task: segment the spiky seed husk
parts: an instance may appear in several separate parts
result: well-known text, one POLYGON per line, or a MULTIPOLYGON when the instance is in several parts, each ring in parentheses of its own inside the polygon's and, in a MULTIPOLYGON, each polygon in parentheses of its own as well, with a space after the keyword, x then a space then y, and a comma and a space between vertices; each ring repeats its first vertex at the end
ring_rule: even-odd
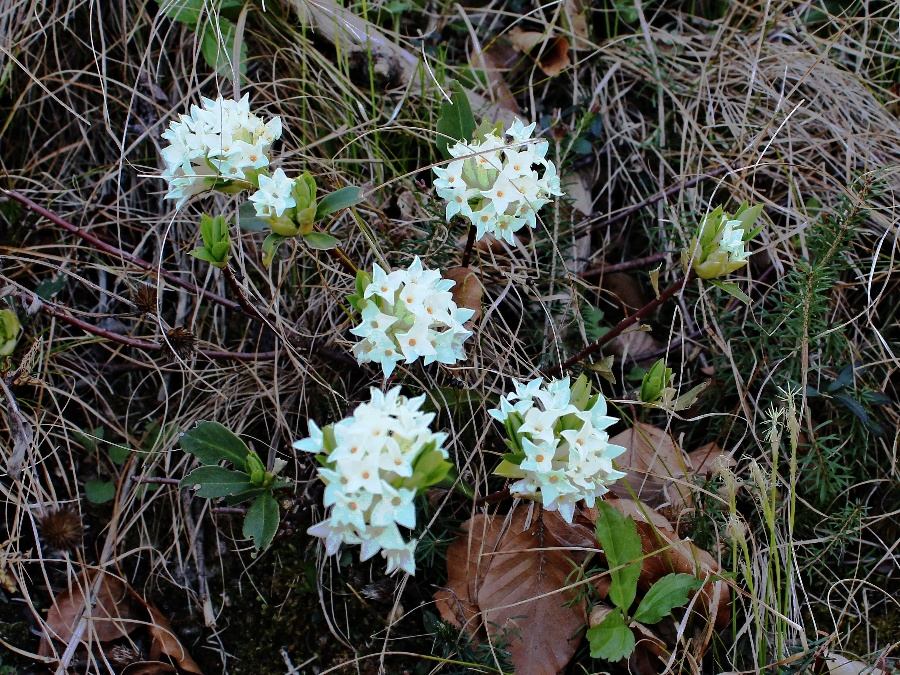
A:
POLYGON ((176 355, 183 359, 190 357, 195 352, 197 340, 193 333, 187 329, 181 326, 177 326, 167 331, 166 335, 171 348, 176 355))
POLYGON ((83 532, 83 526, 80 514, 68 508, 60 508, 42 515, 38 522, 40 534, 45 543, 52 548, 60 550, 73 550, 81 544, 83 532))

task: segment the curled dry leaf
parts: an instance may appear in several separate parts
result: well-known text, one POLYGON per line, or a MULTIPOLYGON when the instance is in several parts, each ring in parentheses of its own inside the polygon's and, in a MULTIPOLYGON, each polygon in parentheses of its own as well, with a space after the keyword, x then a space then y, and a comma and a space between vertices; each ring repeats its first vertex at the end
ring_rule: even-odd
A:
POLYGON ((40 649, 41 656, 52 653, 50 641, 54 640, 66 644, 72 639, 83 615, 89 623, 88 628, 84 633, 83 640, 87 642, 108 642, 127 636, 139 627, 141 618, 131 601, 127 584, 110 573, 93 571, 79 575, 69 588, 57 596, 47 615, 45 633, 42 638, 40 649), (85 592, 91 600, 86 611, 85 592))
POLYGON ((548 36, 544 33, 538 32, 524 31, 518 28, 514 28, 506 35, 514 48, 535 58, 538 66, 544 74, 550 77, 556 76, 571 64, 569 53, 570 47, 568 39, 563 36, 548 36))
POLYGON ((627 473, 626 477, 612 486, 611 491, 619 497, 626 498, 636 495, 639 499, 655 507, 668 506, 677 512, 692 505, 691 492, 684 479, 688 474, 688 459, 669 433, 653 426, 638 422, 633 428, 622 432, 610 439, 611 443, 626 447, 626 452, 616 460, 618 467, 627 473))
POLYGON ((124 581, 110 573, 93 571, 80 575, 75 583, 56 598, 47 615, 47 631, 42 639, 39 652, 43 657, 52 654, 51 640, 66 644, 73 638, 79 621, 85 611, 85 590, 91 600, 90 607, 89 626, 82 639, 90 643, 108 643, 130 635, 139 629, 148 630, 151 639, 149 654, 150 661, 133 663, 126 672, 144 675, 159 673, 174 672, 175 668, 159 659, 168 656, 182 672, 202 675, 202 671, 180 643, 165 616, 124 581))
MULTIPOLYGON (((509 652, 518 675, 556 675, 570 660, 578 647, 586 619, 586 610, 583 602, 574 602, 574 592, 565 589, 573 564, 572 558, 557 539, 565 531, 565 524, 556 513, 545 512, 525 529, 527 507, 518 507, 508 516, 476 516, 465 524, 466 532, 448 548, 448 586, 435 595, 437 606, 443 618, 477 637, 485 631, 493 643, 503 645, 509 652)), ((582 534, 567 533, 565 539, 579 541, 582 534)))
POLYGON ((453 298, 457 305, 462 308, 472 309, 475 313, 469 322, 474 323, 480 318, 482 312, 481 301, 483 293, 483 286, 474 271, 469 267, 456 267, 446 271, 443 276, 455 282, 452 292, 453 298))

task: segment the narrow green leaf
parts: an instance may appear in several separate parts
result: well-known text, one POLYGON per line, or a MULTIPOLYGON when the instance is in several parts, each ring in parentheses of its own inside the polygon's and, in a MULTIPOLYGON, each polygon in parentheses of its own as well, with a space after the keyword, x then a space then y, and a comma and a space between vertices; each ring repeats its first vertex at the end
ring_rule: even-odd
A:
POLYGON ((318 202, 315 216, 317 220, 337 211, 360 203, 361 199, 361 189, 356 186, 346 186, 328 194, 318 202))
POLYGON ((634 521, 629 517, 623 516, 619 511, 603 501, 597 503, 600 513, 596 525, 596 534, 605 554, 610 572, 611 582, 609 596, 616 606, 626 612, 633 602, 636 594, 637 582, 641 568, 642 547, 634 521))
POLYGON ((247 511, 243 526, 243 533, 246 538, 251 538, 257 550, 262 550, 268 547, 276 534, 280 520, 279 506, 277 501, 268 491, 256 498, 247 511))
POLYGON ((449 146, 460 140, 471 141, 476 125, 466 93, 458 82, 452 82, 450 86, 451 100, 442 102, 440 114, 436 126, 436 130, 439 134, 436 141, 437 147, 444 156, 449 157, 449 146))
POLYGON ((110 501, 115 497, 116 487, 112 481, 106 481, 94 479, 86 481, 84 490, 86 498, 92 503, 97 504, 102 504, 110 501))
POLYGON ((242 440, 220 423, 209 421, 201 421, 191 429, 181 434, 180 441, 181 448, 193 455, 204 464, 215 464, 222 460, 230 461, 237 467, 243 468, 250 450, 242 440))
POLYGON ((278 248, 286 238, 286 237, 272 233, 272 234, 267 235, 262 244, 263 255, 262 259, 263 265, 267 268, 271 266, 275 254, 278 248))
POLYGON ((157 0, 157 3, 166 16, 176 21, 192 26, 196 24, 203 10, 205 4, 205 0, 157 0))
POLYGON ((748 305, 751 303, 751 298, 745 293, 741 289, 735 282, 723 281, 717 281, 713 280, 711 283, 725 292, 748 305))
POLYGON ((336 248, 339 244, 339 240, 330 234, 319 232, 311 232, 306 234, 302 235, 304 240, 309 247, 315 250, 330 250, 336 248))
POLYGON ((191 251, 190 254, 191 256, 204 261, 210 263, 210 264, 218 262, 211 252, 204 248, 198 248, 191 251))
POLYGON ((237 495, 252 488, 250 476, 243 472, 232 470, 217 466, 202 466, 195 469, 182 479, 179 484, 180 488, 191 488, 198 485, 196 495, 205 498, 212 498, 237 495))
POLYGON ((653 624, 660 621, 671 613, 672 609, 682 606, 687 602, 690 593, 701 587, 702 581, 691 574, 671 573, 661 578, 653 584, 640 603, 634 615, 634 620, 647 624, 653 624))
POLYGON ((622 612, 618 609, 609 613, 601 623, 590 628, 587 632, 591 657, 613 662, 617 662, 631 655, 635 647, 635 639, 632 632, 625 622, 622 612))

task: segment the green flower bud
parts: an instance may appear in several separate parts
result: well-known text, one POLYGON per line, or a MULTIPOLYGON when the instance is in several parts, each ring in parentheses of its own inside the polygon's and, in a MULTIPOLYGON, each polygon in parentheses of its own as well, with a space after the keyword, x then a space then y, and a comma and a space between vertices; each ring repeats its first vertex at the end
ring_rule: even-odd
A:
POLYGON ((665 359, 659 359, 643 377, 639 395, 641 401, 647 403, 653 403, 659 400, 662 396, 663 392, 670 384, 672 377, 672 370, 666 367, 665 359))
POLYGON ((751 229, 762 211, 762 204, 751 207, 743 202, 734 215, 727 214, 720 206, 708 214, 702 222, 699 229, 681 255, 682 264, 686 273, 692 269, 697 276, 704 279, 712 279, 725 276, 744 266, 750 254, 745 244, 760 231, 751 229))
POLYGON ((267 473, 264 465, 258 456, 253 451, 247 455, 246 463, 246 467, 250 476, 252 485, 263 486, 264 484, 267 473))
POLYGON ((312 231, 315 220, 317 205, 316 196, 317 188, 315 180, 309 172, 304 172, 294 183, 292 194, 296 202, 294 218, 301 234, 306 234, 312 231))
POLYGON ((293 237, 300 233, 300 229, 292 217, 291 210, 287 210, 283 216, 270 218, 267 221, 273 233, 283 237, 293 237))
POLYGON ((9 309, 2 309, 0 312, 0 357, 8 356, 13 353, 18 340, 19 333, 22 328, 15 312, 9 309))
POLYGON ((230 250, 231 244, 228 224, 222 216, 212 217, 203 213, 200 223, 200 232, 203 245, 191 252, 192 256, 205 261, 218 268, 222 268, 226 266, 230 257, 230 250))

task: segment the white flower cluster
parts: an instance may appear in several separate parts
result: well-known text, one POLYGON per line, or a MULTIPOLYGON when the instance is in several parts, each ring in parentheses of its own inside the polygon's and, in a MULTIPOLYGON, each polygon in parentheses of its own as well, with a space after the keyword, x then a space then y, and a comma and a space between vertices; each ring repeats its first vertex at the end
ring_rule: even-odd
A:
POLYGON ((407 270, 398 270, 388 273, 378 265, 374 265, 372 279, 363 292, 362 323, 349 331, 363 340, 354 345, 353 351, 359 363, 376 362, 381 364, 385 377, 389 377, 398 362, 405 359, 408 364, 422 356, 425 365, 435 362, 450 364, 465 358, 463 342, 473 334, 462 325, 473 316, 474 310, 457 307, 450 290, 456 282, 441 277, 440 271, 424 269, 420 260, 417 256, 407 270))
POLYGON ((729 255, 729 259, 733 262, 741 262, 746 261, 750 253, 743 239, 745 235, 742 221, 738 220, 727 220, 723 227, 719 244, 720 249, 729 255))
POLYGON ((506 425, 512 443, 523 458, 512 476, 521 478, 510 486, 510 494, 542 501, 545 509, 558 511, 567 522, 572 522, 576 503, 583 499, 588 506, 593 506, 596 498, 608 491, 606 485, 626 475, 613 467, 612 460, 625 452, 625 448, 610 444, 606 429, 618 420, 608 416, 605 398, 598 394, 594 403, 584 411, 573 405, 569 377, 545 383, 540 377, 526 384, 515 382, 515 391, 501 398, 499 409, 489 410, 490 415, 506 425))
POLYGON ((266 122, 250 112, 249 95, 237 101, 220 97, 214 100, 202 97, 202 106, 191 105, 190 115, 181 115, 179 121, 170 123, 169 127, 161 136, 171 144, 161 150, 165 166, 163 177, 170 184, 166 199, 177 199, 177 208, 183 206, 191 196, 212 188, 220 181, 247 180, 247 170, 258 170, 269 165, 268 152, 273 142, 281 136, 282 130, 281 118, 277 116, 266 122))
POLYGON ((517 118, 506 132, 507 140, 492 133, 485 134, 481 142, 459 142, 448 149, 454 159, 444 167, 433 167, 437 178, 434 183, 437 194, 447 202, 446 217, 448 221, 456 214, 460 214, 476 227, 476 236, 479 240, 487 233, 513 244, 513 234, 527 224, 532 228, 536 227, 536 213, 555 196, 562 196, 559 176, 553 163, 546 158, 549 143, 545 140, 531 140, 535 127, 534 123, 526 127, 517 118), (543 170, 540 176, 536 167, 543 170))
POLYGON ((324 455, 326 466, 318 469, 319 476, 325 484, 324 505, 331 510, 325 520, 309 528, 308 533, 324 539, 327 555, 335 554, 343 543, 361 546, 361 561, 367 560, 380 551, 387 560, 387 573, 400 569, 414 575, 416 540, 405 542, 398 526, 412 529, 416 526, 415 489, 402 487, 405 479, 413 476, 415 462, 423 452, 436 451, 446 460, 447 452, 442 446, 447 434, 431 432, 429 425, 435 414, 420 411, 425 395, 410 399, 400 395, 400 386, 383 393, 372 387, 370 402, 359 405, 351 416, 322 431, 311 419, 309 425, 310 437, 293 443, 296 449, 324 455), (333 440, 326 438, 333 429, 333 440))

